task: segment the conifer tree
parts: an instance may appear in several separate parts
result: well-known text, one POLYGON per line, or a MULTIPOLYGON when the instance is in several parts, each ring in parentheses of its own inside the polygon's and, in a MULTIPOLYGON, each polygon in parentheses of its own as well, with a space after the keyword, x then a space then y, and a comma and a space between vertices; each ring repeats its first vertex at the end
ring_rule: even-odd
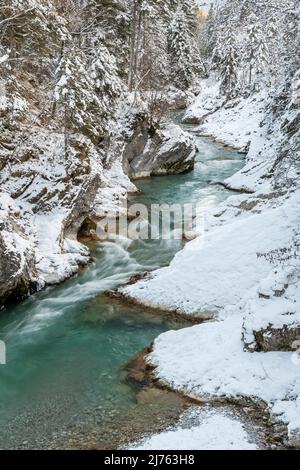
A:
POLYGON ((113 116, 116 102, 120 95, 123 87, 120 79, 118 73, 115 57, 111 54, 106 46, 100 42, 97 44, 94 43, 94 52, 91 67, 91 76, 94 81, 97 96, 101 103, 103 120, 107 121, 113 116))
POLYGON ((72 51, 65 51, 56 70, 56 83, 54 95, 55 103, 53 115, 57 111, 63 123, 65 138, 65 153, 67 157, 68 145, 68 136, 70 131, 81 132, 96 142, 101 138, 104 130, 104 117, 101 102, 96 93, 94 82, 89 73, 87 66, 80 57, 72 51))
POLYGON ((235 40, 234 33, 231 31, 225 39, 224 42, 224 50, 222 58, 220 62, 220 71, 221 83, 220 88, 227 98, 227 99, 231 99, 235 97, 237 93, 238 85, 238 53, 235 40))
POLYGON ((189 27, 189 22, 184 9, 182 6, 178 6, 175 12, 174 17, 169 27, 168 40, 168 49, 170 60, 172 78, 175 84, 181 89, 187 89, 193 82, 195 76, 199 76, 204 73, 204 66, 199 54, 199 51, 192 40, 193 36, 189 27))
POLYGON ((259 85, 259 81, 264 71, 269 59, 269 52, 267 44, 260 24, 256 15, 252 14, 249 20, 250 24, 248 28, 248 39, 247 50, 248 48, 247 60, 249 64, 249 87, 256 90, 259 85))

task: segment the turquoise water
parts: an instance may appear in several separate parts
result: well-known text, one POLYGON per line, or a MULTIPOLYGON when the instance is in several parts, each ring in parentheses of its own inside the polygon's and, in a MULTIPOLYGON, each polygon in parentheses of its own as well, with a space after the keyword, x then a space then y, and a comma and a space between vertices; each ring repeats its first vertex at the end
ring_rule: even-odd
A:
MULTIPOLYGON (((120 240, 114 243, 95 243, 90 245, 95 262, 79 275, 61 285, 37 294, 16 307, 0 313, 0 339, 7 343, 7 365, 0 368, 0 448, 42 448, 63 446, 63 441, 77 434, 86 433, 103 423, 112 422, 135 405, 135 392, 124 381, 125 373, 123 367, 134 355, 148 345, 161 333, 171 328, 183 327, 157 314, 147 312, 142 308, 120 303, 100 295, 109 289, 113 289, 126 282, 133 274, 167 264, 181 247, 183 242, 176 240, 136 241, 120 240)), ((138 181, 137 185, 143 194, 130 200, 149 205, 153 203, 178 203, 199 202, 215 204, 225 199, 230 193, 219 186, 211 185, 211 181, 225 179, 243 166, 243 158, 236 152, 224 149, 207 139, 196 138, 199 149, 195 171, 184 175, 161 177, 138 181)))

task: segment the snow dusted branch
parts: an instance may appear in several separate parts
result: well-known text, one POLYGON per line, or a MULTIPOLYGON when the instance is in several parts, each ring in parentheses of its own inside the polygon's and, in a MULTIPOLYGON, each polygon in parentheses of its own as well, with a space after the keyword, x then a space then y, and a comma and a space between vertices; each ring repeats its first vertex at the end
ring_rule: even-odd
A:
POLYGON ((33 7, 31 8, 26 10, 12 16, 8 18, 3 19, 5 20, 0 21, 0 28, 5 24, 10 22, 18 18, 28 14, 29 13, 35 10, 35 7, 33 7))

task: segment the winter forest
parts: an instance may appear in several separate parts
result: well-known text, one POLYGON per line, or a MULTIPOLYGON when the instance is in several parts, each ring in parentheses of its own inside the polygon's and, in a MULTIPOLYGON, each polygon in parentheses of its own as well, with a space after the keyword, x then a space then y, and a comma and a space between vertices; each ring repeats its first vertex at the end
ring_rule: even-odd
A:
POLYGON ((0 449, 71 449, 171 451, 188 450, 287 450, 300 449, 300 5, 298 0, 0 0, 0 449))

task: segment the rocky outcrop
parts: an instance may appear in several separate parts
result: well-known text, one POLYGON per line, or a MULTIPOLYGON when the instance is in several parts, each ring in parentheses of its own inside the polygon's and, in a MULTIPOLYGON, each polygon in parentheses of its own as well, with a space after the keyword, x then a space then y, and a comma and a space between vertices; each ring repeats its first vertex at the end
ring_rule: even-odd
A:
POLYGON ((128 135, 123 155, 123 161, 124 167, 128 175, 133 179, 154 176, 179 174, 193 170, 194 166, 196 151, 196 145, 194 140, 189 134, 185 132, 178 126, 174 124, 167 124, 155 130, 149 123, 148 114, 136 114, 133 131, 128 135))
POLYGON ((166 93, 165 101, 168 108, 169 109, 178 110, 182 110, 186 109, 189 104, 193 101, 194 97, 193 93, 171 88, 167 94, 166 93))
POLYGON ((250 352, 291 351, 297 351, 300 346, 300 315, 297 290, 293 282, 293 269, 286 272, 282 269, 271 272, 269 276, 261 282, 258 288, 258 298, 250 300, 247 304, 243 324, 243 338, 245 349, 250 352))
POLYGON ((292 326, 284 325, 280 328, 275 328, 271 323, 268 327, 257 331, 253 331, 254 342, 249 344, 245 343, 247 350, 251 352, 257 352, 284 351, 286 352, 295 350, 300 347, 300 325, 296 325, 292 326))
POLYGON ((2 164, 0 172, 1 189, 0 196, 0 306, 11 301, 19 301, 43 286, 60 282, 75 274, 82 266, 90 261, 89 249, 77 241, 77 235, 86 219, 90 218, 94 228, 109 209, 118 206, 119 197, 134 187, 123 172, 120 161, 115 158, 108 164, 104 163, 110 149, 97 147, 87 138, 78 134, 69 135, 67 152, 64 145, 64 135, 41 127, 34 127, 22 140, 22 132, 6 130, 1 137, 0 154, 2 164))
POLYGON ((0 194, 0 305, 16 302, 25 298, 37 289, 37 285, 35 263, 35 257, 32 243, 19 221, 20 213, 12 200, 7 193, 0 194))

